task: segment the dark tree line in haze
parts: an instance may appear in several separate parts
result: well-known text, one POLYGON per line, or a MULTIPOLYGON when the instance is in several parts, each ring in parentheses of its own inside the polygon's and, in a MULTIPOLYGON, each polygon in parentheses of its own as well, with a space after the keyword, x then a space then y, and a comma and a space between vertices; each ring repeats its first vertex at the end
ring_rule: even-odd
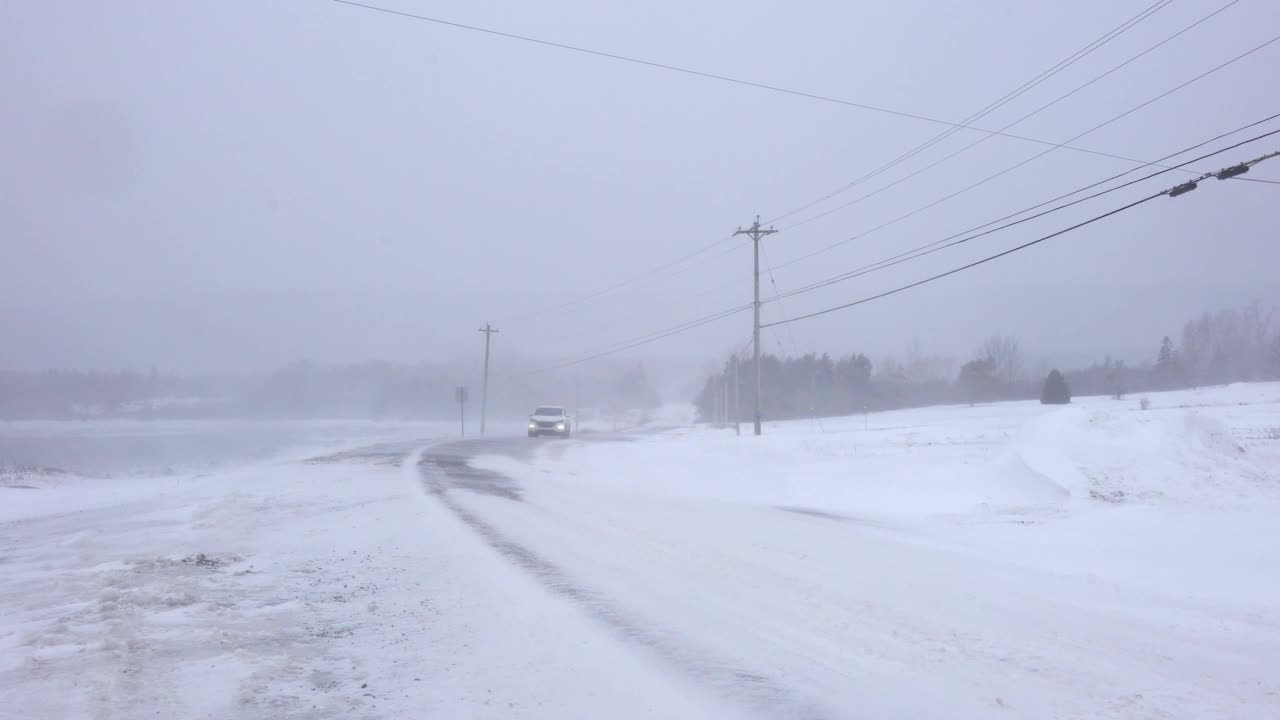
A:
MULTIPOLYGON (((876 365, 864 354, 849 354, 834 358, 827 354, 784 358, 768 354, 761 356, 761 406, 764 419, 846 415, 860 412, 942 404, 971 403, 1040 398, 1050 367, 1029 369, 1026 355, 1015 336, 992 335, 982 342, 970 360, 961 364, 942 357, 924 355, 917 346, 909 349, 904 359, 889 358, 876 365)), ((1233 382, 1280 379, 1280 332, 1272 331, 1272 312, 1256 304, 1204 315, 1185 324, 1178 342, 1167 336, 1153 343, 1150 359, 1134 366, 1109 357, 1083 368, 1065 369, 1061 372, 1073 395, 1114 395, 1176 389, 1233 382)), ((720 369, 707 378, 695 400, 700 417, 708 421, 749 419, 755 396, 750 360, 730 357, 720 369)))
MULTIPOLYGON (((468 418, 477 419, 481 394, 480 380, 472 369, 429 364, 407 365, 374 362, 349 365, 323 365, 307 362, 296 362, 268 372, 254 374, 186 376, 152 372, 95 372, 68 370, 37 372, 0 371, 0 419, 128 418, 133 419, 307 418, 456 419, 455 388, 461 383, 469 387, 468 418)), ((489 402, 490 416, 512 418, 526 415, 537 405, 549 404, 596 408, 603 414, 653 409, 661 403, 641 365, 612 365, 570 375, 546 374, 528 377, 493 374, 489 402)))
POLYGON ((11 418, 40 418, 53 419, 107 417, 191 419, 237 417, 423 417, 425 408, 447 407, 437 395, 453 394, 447 372, 427 366, 398 366, 376 363, 345 366, 322 366, 300 361, 263 374, 182 376, 153 372, 147 373, 52 370, 41 373, 0 372, 0 416, 11 418))
MULTIPOLYGON (((460 383, 470 387, 469 418, 477 418, 480 390, 478 367, 460 365, 368 363, 337 366, 298 362, 267 372, 252 374, 187 376, 158 372, 0 371, 0 418, 66 419, 100 417, 200 419, 205 418, 331 418, 452 419, 458 416, 453 389, 460 383)), ((965 361, 925 353, 916 345, 899 357, 874 361, 862 353, 762 358, 763 415, 771 419, 832 415, 934 404, 1039 398, 1050 365, 1031 361, 1015 336, 992 335, 965 361)), ((1273 328, 1272 313, 1255 304, 1191 319, 1175 337, 1152 337, 1149 359, 1134 365, 1107 357, 1086 367, 1061 369, 1073 395, 1115 395, 1231 382, 1280 379, 1280 334, 1273 328)), ((493 378, 489 406, 491 417, 525 416, 536 405, 551 404, 610 413, 652 409, 660 403, 642 366, 625 362, 575 367, 560 373, 520 373, 522 363, 509 359, 493 378)), ((694 401, 703 419, 721 419, 739 400, 746 420, 754 386, 748 361, 728 361, 707 379, 694 401), (739 384, 735 394, 730 381, 736 374, 739 384)))

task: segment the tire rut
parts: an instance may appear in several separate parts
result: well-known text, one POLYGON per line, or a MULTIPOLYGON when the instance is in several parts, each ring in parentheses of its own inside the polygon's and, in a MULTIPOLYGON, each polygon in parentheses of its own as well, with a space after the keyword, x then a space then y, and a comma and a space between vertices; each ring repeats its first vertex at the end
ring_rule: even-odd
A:
POLYGON ((470 466, 470 459, 481 454, 500 454, 525 460, 533 455, 533 449, 503 441, 462 441, 432 448, 422 455, 418 465, 427 490, 487 544, 534 578, 551 592, 581 607, 622 641, 645 648, 730 701, 745 705, 748 711, 774 717, 796 718, 802 720, 823 720, 832 716, 828 711, 802 698, 777 680, 731 663, 704 656, 681 644, 669 634, 644 625, 628 615, 607 597, 575 580, 561 567, 543 555, 505 535, 500 529, 460 503, 451 493, 458 489, 499 497, 516 502, 524 502, 524 493, 516 481, 499 473, 470 466))

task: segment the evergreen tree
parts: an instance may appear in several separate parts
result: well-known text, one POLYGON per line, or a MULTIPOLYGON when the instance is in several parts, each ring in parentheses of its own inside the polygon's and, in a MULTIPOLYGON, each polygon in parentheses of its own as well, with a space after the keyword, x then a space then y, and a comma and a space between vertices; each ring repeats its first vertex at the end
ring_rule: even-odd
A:
POLYGON ((1156 367, 1159 371, 1167 373, 1172 371, 1176 368, 1178 361, 1177 353, 1169 336, 1165 336, 1162 341, 1156 363, 1156 367))
POLYGON ((616 384, 614 394, 616 399, 630 409, 652 410, 658 408, 661 404, 660 398, 650 385, 644 367, 639 364, 632 369, 626 371, 616 384))
POLYGON ((1064 377, 1057 369, 1053 369, 1046 378, 1043 388, 1041 398, 1041 404, 1069 404, 1071 399, 1069 388, 1064 377))
POLYGON ((1128 371, 1123 361, 1115 361, 1107 375, 1107 383, 1108 391, 1115 399, 1119 400, 1123 398, 1127 391, 1128 379, 1128 371))
POLYGON ((1270 362, 1273 375, 1280 377, 1280 333, 1273 338, 1270 349, 1270 362))
POLYGON ((963 387, 970 402, 974 403, 992 398, 995 394, 998 382, 995 376, 996 370, 996 363, 991 357, 982 357, 964 364, 961 368, 958 378, 957 383, 963 387))
POLYGON ((1157 387, 1171 388, 1181 385, 1183 378, 1183 374, 1179 355, 1170 337, 1164 336, 1154 368, 1157 387))

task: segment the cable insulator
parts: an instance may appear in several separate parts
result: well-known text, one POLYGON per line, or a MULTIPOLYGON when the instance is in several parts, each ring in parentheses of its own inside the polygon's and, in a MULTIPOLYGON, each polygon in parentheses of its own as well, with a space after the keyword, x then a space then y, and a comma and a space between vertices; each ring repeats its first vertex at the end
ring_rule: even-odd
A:
POLYGON ((1243 163, 1223 169, 1214 175, 1218 180, 1224 180, 1244 174, 1249 171, 1249 165, 1244 163, 1243 163))

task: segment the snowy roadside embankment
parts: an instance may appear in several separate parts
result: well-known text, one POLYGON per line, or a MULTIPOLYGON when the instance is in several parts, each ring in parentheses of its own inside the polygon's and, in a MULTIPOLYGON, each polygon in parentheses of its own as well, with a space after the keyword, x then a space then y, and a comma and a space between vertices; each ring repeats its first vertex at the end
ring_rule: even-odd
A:
POLYGON ((547 454, 540 464, 546 476, 630 495, 767 506, 870 519, 909 529, 917 541, 969 548, 984 555, 1079 576, 1132 584, 1165 592, 1280 608, 1280 532, 1272 519, 1280 514, 1280 382, 1150 394, 1144 411, 1140 399, 1082 398, 1063 408, 1028 402, 922 408, 827 420, 770 423, 761 439, 703 427, 633 437, 629 442, 572 445, 547 454))
POLYGON ((984 511, 1056 511, 1102 504, 1157 503, 1216 505, 1271 499, 1280 493, 1280 383, 1151 394, 1151 409, 1141 410, 1138 399, 1079 398, 1074 405, 1056 409, 1029 402, 922 408, 835 419, 769 423, 763 438, 736 437, 732 430, 695 427, 633 438, 625 443, 575 445, 547 459, 549 468, 589 480, 591 485, 650 495, 810 508, 824 511, 909 516, 974 513, 984 511))

